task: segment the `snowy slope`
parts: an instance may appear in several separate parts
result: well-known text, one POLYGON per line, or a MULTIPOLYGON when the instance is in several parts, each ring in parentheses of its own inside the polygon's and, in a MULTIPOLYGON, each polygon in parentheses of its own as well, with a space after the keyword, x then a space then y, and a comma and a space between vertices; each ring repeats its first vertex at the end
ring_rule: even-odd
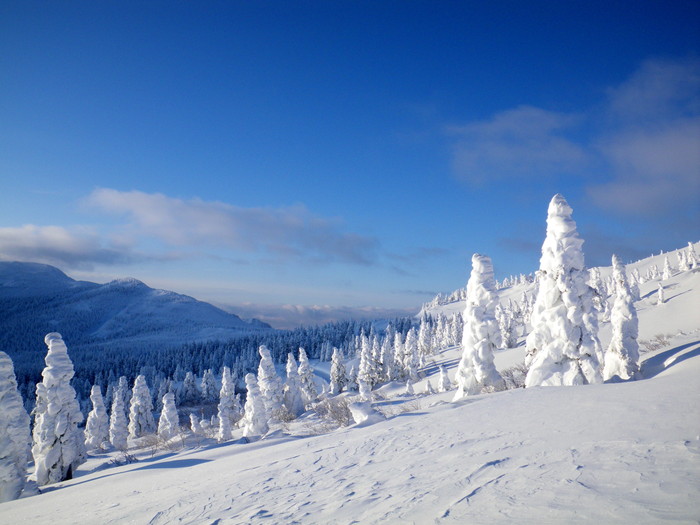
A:
MULTIPOLYGON (((77 479, 44 489, 45 493, 0 505, 0 523, 115 523, 443 523, 697 523, 700 518, 700 320, 700 271, 679 273, 663 283, 668 289, 666 304, 656 304, 654 294, 642 286, 642 300, 638 303, 644 380, 612 384, 522 389, 471 397, 458 403, 449 402, 453 393, 422 395, 427 379, 436 384, 437 363, 447 365, 453 378, 460 349, 447 349, 426 366, 428 376, 415 385, 416 396, 402 396, 403 386, 391 383, 375 393, 374 408, 384 414, 367 423, 314 436, 321 426, 312 414, 276 430, 257 443, 234 441, 220 445, 204 440, 199 448, 191 437, 186 448, 177 440, 171 453, 140 451, 140 462, 119 467, 109 466, 110 454, 95 458, 79 469, 77 479)), ((523 358, 521 347, 498 352, 495 363, 502 370, 523 358)))

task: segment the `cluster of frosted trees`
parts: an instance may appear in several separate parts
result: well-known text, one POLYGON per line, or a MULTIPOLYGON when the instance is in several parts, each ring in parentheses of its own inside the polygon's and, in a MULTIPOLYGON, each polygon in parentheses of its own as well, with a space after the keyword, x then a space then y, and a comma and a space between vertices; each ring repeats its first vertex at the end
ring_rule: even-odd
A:
MULTIPOLYGON (((109 416, 99 385, 93 386, 90 398, 92 405, 83 429, 78 426, 84 421, 71 381, 74 375, 74 369, 61 334, 51 333, 44 338, 48 348, 41 383, 37 384, 33 431, 30 437, 30 421, 19 394, 12 361, 4 352, 0 353, 0 502, 17 498, 23 490, 29 453, 33 456, 35 468, 33 476, 39 486, 71 479, 76 468, 86 460, 88 450, 127 450, 130 440, 137 445, 145 442, 133 441, 148 436, 156 436, 165 443, 179 435, 181 430, 175 393, 169 390, 162 395, 159 418, 156 422, 150 389, 143 375, 137 376, 131 389, 123 376, 114 392, 109 416)), ((271 422, 296 418, 318 398, 311 365, 303 348, 299 348, 299 365, 292 354, 288 355, 286 381, 277 375, 269 350, 264 345, 259 348, 260 362, 257 376, 247 373, 245 380, 247 391, 245 406, 241 406, 240 394, 236 393, 236 378, 228 367, 223 368, 220 388, 210 370, 204 373, 197 396, 205 402, 218 402, 216 415, 205 426, 194 413, 190 413, 190 430, 196 434, 203 434, 208 427, 208 435, 222 441, 232 440, 234 429, 241 428, 244 437, 263 435, 271 422)), ((182 389, 194 399, 196 394, 190 391, 194 377, 188 373, 182 389)))
MULTIPOLYGON (((529 316, 532 329, 526 339, 526 387, 598 383, 616 376, 625 379, 635 378, 639 375, 637 338, 638 324, 634 303, 635 293, 626 276, 625 268, 617 257, 613 257, 613 282, 615 297, 610 313, 613 335, 609 348, 604 352, 598 339, 598 312, 594 299, 601 296, 589 283, 599 281, 599 276, 589 274, 585 267, 582 247, 583 241, 578 235, 571 208, 561 195, 555 195, 548 208, 547 227, 537 279, 538 291, 529 316)), ((491 261, 488 257, 476 254, 472 260, 472 272, 468 282, 462 343, 463 353, 457 373, 458 388, 455 400, 473 394, 503 389, 506 385, 493 364, 493 352, 503 345, 503 336, 508 334, 499 320, 496 291, 491 261)))

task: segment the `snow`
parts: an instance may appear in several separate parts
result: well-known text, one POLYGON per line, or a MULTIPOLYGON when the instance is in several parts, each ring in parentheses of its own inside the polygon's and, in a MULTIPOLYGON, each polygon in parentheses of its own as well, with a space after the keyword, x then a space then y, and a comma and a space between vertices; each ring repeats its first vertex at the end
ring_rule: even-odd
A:
MULTIPOLYGON (((175 443, 170 448, 129 450, 140 460, 135 463, 109 463, 120 455, 115 451, 94 456, 77 470, 75 479, 44 488, 42 494, 0 504, 0 523, 252 523, 607 523, 695 523, 700 520, 700 380, 700 271, 676 272, 664 282, 667 302, 657 306, 655 280, 640 284, 641 299, 634 304, 638 312, 641 380, 568 387, 537 387, 474 395, 452 404, 453 391, 424 395, 428 380, 437 385, 441 366, 453 381, 462 349, 454 346, 428 358, 410 395, 405 395, 405 384, 395 381, 372 391, 372 402, 358 403, 358 396, 347 393, 332 398, 351 415, 350 426, 322 428, 317 415, 310 411, 291 423, 273 425, 268 433, 251 442, 242 439, 243 429, 233 430, 233 439, 225 443, 190 435, 185 443, 175 443)), ((495 351, 495 363, 499 373, 522 362, 526 354, 521 339, 519 347, 495 351)), ((313 363, 318 382, 328 381, 330 363, 313 363)), ((611 340, 610 323, 601 323, 599 335, 605 349, 611 340)), ((527 286, 500 291, 501 300, 527 286)), ((612 270, 601 268, 603 280, 612 270)))

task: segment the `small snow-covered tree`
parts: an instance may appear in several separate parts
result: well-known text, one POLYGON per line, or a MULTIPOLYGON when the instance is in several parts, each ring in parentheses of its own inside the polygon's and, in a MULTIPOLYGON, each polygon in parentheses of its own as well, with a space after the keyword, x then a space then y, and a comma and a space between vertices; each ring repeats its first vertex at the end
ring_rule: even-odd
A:
POLYGON ((413 326, 407 333, 403 348, 404 352, 403 359, 404 376, 414 382, 417 379, 418 375, 419 358, 418 353, 418 334, 413 326))
POLYGON ((671 278, 673 274, 673 272, 668 255, 667 254, 664 258, 664 266, 662 276, 662 280, 667 280, 671 278))
POLYGON ((287 375, 284 387, 284 406, 290 416, 296 418, 304 412, 304 403, 302 395, 301 384, 298 372, 298 366, 291 351, 288 356, 286 368, 287 375))
POLYGON ((275 369, 269 349, 265 345, 261 345, 258 350, 261 358, 258 369, 257 383, 264 400, 266 412, 270 418, 277 418, 283 405, 283 384, 275 369))
POLYGON ((657 304, 661 304, 665 303, 665 294, 663 284, 659 283, 657 291, 657 304))
POLYGON ((231 439, 233 426, 237 420, 238 415, 235 405, 235 386, 233 382, 231 372, 229 367, 224 367, 222 377, 222 386, 219 395, 218 414, 219 426, 218 439, 220 443, 231 439))
POLYGON ((16 499, 20 496, 25 484, 30 438, 30 420, 24 408, 22 398, 19 392, 12 360, 5 352, 0 351, 0 495, 0 503, 16 499))
POLYGON ((588 284, 582 248, 583 241, 578 235, 571 208, 563 197, 557 193, 551 201, 548 210, 546 239, 543 244, 540 264, 538 292, 531 318, 533 328, 526 341, 528 370, 525 387, 586 384, 601 382, 600 363, 602 359, 602 350, 597 335, 597 318, 592 302, 593 292, 588 284))
POLYGON ((317 399, 318 394, 314 379, 313 369, 309 362, 307 355, 304 348, 299 348, 299 361, 298 372, 302 394, 302 399, 305 407, 317 399))
POLYGON ((698 257, 691 242, 689 242, 688 245, 686 256, 687 263, 690 269, 695 269, 698 265, 698 257))
POLYGON ((426 383, 425 390, 425 394, 427 395, 431 395, 435 393, 434 388, 433 388, 430 380, 428 379, 426 383))
POLYGON ((188 371, 185 376, 182 387, 182 402, 186 404, 190 404, 198 402, 200 399, 200 394, 198 389, 196 385, 194 374, 190 371, 188 371))
POLYGON ((637 340, 638 334, 638 319, 629 285, 626 277, 625 268, 617 256, 613 255, 612 261, 613 265, 613 275, 616 285, 616 294, 611 315, 612 339, 605 355, 603 377, 606 381, 617 375, 622 379, 635 379, 639 373, 639 348, 637 340))
POLYGON ((192 413, 190 415, 190 429, 193 434, 198 435, 202 434, 202 430, 201 426, 200 421, 196 414, 192 413))
POLYGON ((405 394, 405 395, 409 396, 413 396, 415 394, 413 386, 413 383, 411 379, 408 379, 406 383, 405 394))
POLYGON ((211 369, 208 369, 204 371, 201 382, 201 391, 202 399, 207 403, 213 403, 217 401, 218 393, 219 389, 215 378, 211 369))
POLYGON ((372 380, 372 371, 370 350, 368 344, 362 344, 361 346, 360 361, 357 376, 357 381, 360 397, 364 400, 368 400, 371 398, 372 380))
POLYGON ((93 407, 88 416, 85 429, 85 442, 88 449, 100 449, 104 448, 104 444, 109 441, 109 421, 99 385, 93 385, 90 397, 93 407))
POLYGON ((244 437, 264 435, 268 430, 268 416, 264 399, 259 387, 255 375, 249 373, 245 376, 245 380, 247 391, 247 396, 244 408, 244 417, 242 421, 243 433, 244 437))
POLYGON ((86 455, 83 431, 77 427, 84 420, 80 410, 75 391, 70 383, 75 371, 68 355, 66 346, 60 334, 56 333, 48 333, 44 339, 49 349, 45 359, 46 365, 42 373, 43 381, 36 386, 36 402, 32 454, 34 458, 36 483, 40 486, 71 479, 76 468, 85 461, 86 455))
POLYGON ((128 425, 125 414, 124 397, 121 395, 115 395, 113 401, 111 409, 110 417, 109 436, 110 442, 115 449, 123 451, 127 449, 128 425))
POLYGON ((130 439, 138 438, 148 434, 154 433, 156 429, 155 422, 153 415, 153 408, 150 390, 146 382, 145 376, 140 375, 135 379, 130 404, 128 430, 130 439))
POLYGON ((175 396, 173 392, 169 392, 164 395, 162 400, 163 408, 159 420, 157 433, 159 437, 165 441, 169 440, 176 436, 179 432, 179 419, 175 401, 175 396))
POLYGON ((440 365, 439 369, 438 392, 446 392, 452 389, 452 385, 447 372, 444 366, 440 365))
POLYGON ((472 270, 467 286, 467 296, 464 314, 465 323, 462 342, 463 353, 456 375, 458 387, 454 400, 458 400, 466 396, 492 390, 504 390, 505 384, 494 364, 494 353, 502 344, 499 324, 495 316, 495 310, 497 299, 492 263, 488 256, 474 254, 472 258, 472 270))
POLYGON ((334 347, 332 356, 330 376, 330 391, 331 395, 336 395, 342 392, 346 388, 348 381, 346 368, 342 353, 339 349, 334 347))

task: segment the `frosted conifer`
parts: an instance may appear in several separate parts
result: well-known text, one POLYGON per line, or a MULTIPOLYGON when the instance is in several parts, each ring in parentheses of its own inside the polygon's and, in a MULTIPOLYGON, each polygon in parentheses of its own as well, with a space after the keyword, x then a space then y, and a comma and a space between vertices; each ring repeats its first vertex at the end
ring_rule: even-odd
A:
POLYGON ((110 442, 115 449, 123 451, 127 449, 127 438, 128 434, 127 421, 125 413, 124 399, 122 395, 115 395, 112 404, 110 417, 109 436, 110 442))
POLYGON ((408 379, 406 383, 405 394, 405 395, 409 396, 413 396, 415 394, 413 386, 413 383, 411 379, 408 379))
POLYGON ((197 435, 202 434, 202 430, 199 418, 194 413, 190 413, 190 428, 193 434, 197 435))
POLYGON ((0 503, 16 499, 20 496, 25 484, 27 464, 29 454, 30 434, 30 419, 24 408, 22 398, 18 391, 16 378, 12 361, 5 352, 0 351, 0 414, 3 414, 0 418, 0 503))
POLYGON ((283 402, 288 414, 295 418, 304 413, 304 403, 302 395, 301 384, 298 372, 298 366, 291 351, 288 355, 286 370, 287 375, 284 387, 283 402))
POLYGON ((138 438, 148 434, 154 433, 156 429, 153 413, 153 408, 150 391, 146 382, 145 376, 140 375, 135 379, 130 404, 128 430, 129 434, 129 438, 138 438))
POLYGON ((430 380, 428 379, 426 383, 425 390, 425 394, 427 395, 431 395, 435 393, 434 388, 433 388, 430 380))
POLYGON ((299 361, 298 372, 302 394, 302 399, 305 406, 317 400, 318 394, 314 380, 313 368, 311 366, 304 348, 299 348, 299 361))
POLYGON ((547 232, 542 248, 540 263, 538 292, 531 318, 532 330, 526 341, 527 354, 525 363, 529 368, 525 383, 526 387, 540 386, 572 385, 601 382, 600 365, 602 351, 597 335, 597 319, 592 302, 593 292, 586 282, 587 278, 582 247, 583 241, 579 237, 572 217, 572 209, 561 195, 556 194, 548 205, 547 232))
POLYGON ((157 432, 159 437, 167 442, 179 433, 179 419, 176 406, 174 393, 170 392, 164 395, 162 400, 163 408, 159 419, 157 432))
POLYGON ((87 418, 85 430, 85 442, 88 449, 102 449, 104 443, 109 441, 109 421, 99 385, 93 385, 90 397, 93 407, 87 418))
POLYGON ((663 284, 659 283, 657 291, 657 304, 661 304, 665 303, 665 296, 663 284))
POLYGON ((36 386, 36 402, 32 454, 34 458, 36 483, 40 486, 71 479, 76 468, 85 461, 86 455, 83 431, 78 428, 78 424, 83 421, 75 391, 69 383, 75 372, 68 354, 66 346, 59 333, 48 333, 44 339, 49 349, 45 359, 46 365, 42 373, 43 381, 36 386))
POLYGON ((639 373, 639 348, 637 340, 638 332, 638 319, 629 285, 626 277, 625 268, 617 256, 613 255, 612 261, 613 265, 613 275, 616 285, 616 295, 611 315, 612 339, 605 355, 603 377, 606 381, 616 375, 622 379, 635 379, 639 373))
POLYGON ((194 374, 190 371, 188 371, 185 376, 182 387, 182 402, 186 404, 190 404, 198 402, 200 398, 200 394, 198 389, 196 385, 194 374))
POLYGON ((419 363, 418 350, 418 334, 413 326, 407 333, 403 348, 404 352, 403 358, 404 376, 414 382, 417 378, 418 367, 419 363))
POLYGON ((670 263, 668 256, 667 254, 664 258, 664 266, 662 276, 662 280, 666 280, 671 278, 673 272, 670 263))
POLYGON ((439 369, 440 373, 439 374, 438 391, 442 393, 451 390, 452 385, 447 372, 444 366, 440 365, 439 369))
POLYGON ((245 376, 245 380, 247 391, 247 397, 244 409, 245 414, 242 421, 243 433, 244 437, 264 435, 268 430, 268 416, 263 396, 259 388, 255 375, 249 373, 245 376))
POLYGON ((336 395, 341 393, 346 388, 348 381, 345 363, 341 351, 337 348, 333 347, 332 361, 330 375, 330 391, 331 395, 336 395))
POLYGON ((456 375, 458 387, 454 400, 458 400, 466 396, 490 390, 504 390, 505 384, 494 364, 494 353, 502 344, 499 324, 495 317, 495 310, 497 299, 492 263, 488 256, 474 254, 472 258, 472 268, 467 287, 467 296, 464 314, 465 324, 462 341, 463 354, 456 375))
POLYGON ((216 380, 211 369, 208 369, 204 371, 201 382, 201 391, 202 399, 207 403, 212 403, 217 401, 219 389, 217 385, 216 380))
POLYGON ((283 400, 283 384, 275 369, 269 350, 265 345, 260 345, 259 350, 261 358, 259 365, 256 385, 258 386, 263 397, 267 414, 272 418, 276 418, 282 408, 283 400))
POLYGON ((220 443, 231 439, 233 426, 237 419, 238 415, 235 403, 235 386, 233 382, 231 372, 229 367, 224 367, 222 377, 222 385, 219 395, 218 414, 219 426, 218 439, 220 443))

